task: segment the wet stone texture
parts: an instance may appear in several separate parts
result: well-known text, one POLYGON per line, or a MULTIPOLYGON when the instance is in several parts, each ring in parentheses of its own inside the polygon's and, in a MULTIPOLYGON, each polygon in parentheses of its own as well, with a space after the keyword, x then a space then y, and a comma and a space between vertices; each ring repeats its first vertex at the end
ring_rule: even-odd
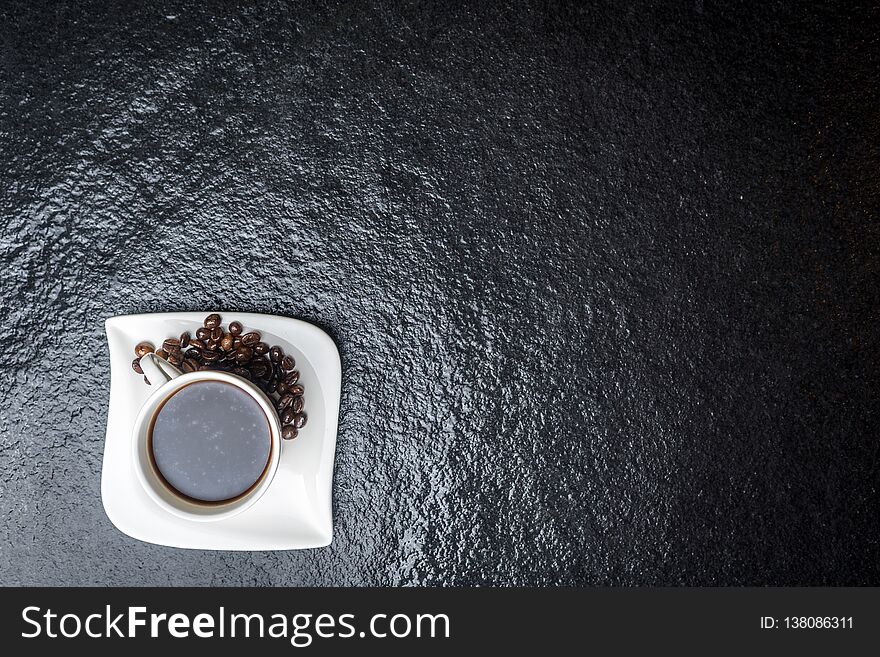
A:
POLYGON ((167 2, 63 6, 5 2, 0 9, 0 236, 3 344, 0 353, 0 584, 430 585, 551 584, 880 584, 878 539, 880 310, 880 48, 868 10, 808 9, 797 3, 596 4, 580 8, 534 4, 385 3, 224 5, 167 2), (143 544, 118 533, 101 510, 100 477, 108 391, 108 360, 101 322, 114 314, 174 310, 251 310, 303 318, 325 328, 340 346, 344 375, 334 494, 335 540, 326 550, 269 553, 192 552, 143 544))

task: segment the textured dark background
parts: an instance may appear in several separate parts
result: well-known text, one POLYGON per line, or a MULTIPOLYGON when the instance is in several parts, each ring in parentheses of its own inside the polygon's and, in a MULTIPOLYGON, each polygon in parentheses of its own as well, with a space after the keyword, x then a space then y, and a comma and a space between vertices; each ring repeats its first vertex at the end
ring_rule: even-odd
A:
POLYGON ((327 5, 176 3, 57 6, 4 2, 0 11, 0 251, 3 261, 0 436, 0 584, 880 584, 878 409, 880 249, 880 52, 875 11, 810 9, 799 3, 563 4, 356 3, 327 5), (214 308, 284 314, 312 321, 328 331, 340 345, 344 375, 334 494, 335 540, 326 550, 273 553, 196 553, 138 543, 115 530, 100 507, 100 474, 109 374, 102 319, 121 313, 214 308))

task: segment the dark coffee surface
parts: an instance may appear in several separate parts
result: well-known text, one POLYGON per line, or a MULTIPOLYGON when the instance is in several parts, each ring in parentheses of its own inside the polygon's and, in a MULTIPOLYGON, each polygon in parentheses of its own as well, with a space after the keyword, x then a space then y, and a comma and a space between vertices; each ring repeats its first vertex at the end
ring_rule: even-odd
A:
POLYGON ((0 354, 0 584, 432 584, 880 584, 880 468, 878 462, 880 367, 880 48, 872 3, 733 2, 433 3, 202 3, 169 0, 163 3, 5 2, 0 7, 0 236, 3 344, 0 354), (112 314, 164 311, 252 311, 300 317, 324 327, 338 343, 344 368, 330 547, 304 552, 242 553, 177 550, 139 543, 115 529, 102 511, 100 487, 109 369, 101 321, 112 314))
POLYGON ((215 502, 232 499, 244 493, 255 484, 263 473, 268 462, 271 448, 271 433, 265 413, 254 398, 236 386, 224 382, 204 381, 190 384, 180 389, 166 401, 156 415, 151 432, 150 448, 157 468, 169 485, 183 495, 200 501, 215 502))

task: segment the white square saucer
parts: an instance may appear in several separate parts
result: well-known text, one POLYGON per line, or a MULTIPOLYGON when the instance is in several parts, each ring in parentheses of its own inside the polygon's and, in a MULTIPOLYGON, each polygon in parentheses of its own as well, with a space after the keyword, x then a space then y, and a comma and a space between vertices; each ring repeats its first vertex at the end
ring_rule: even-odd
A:
POLYGON ((134 470, 131 442, 137 412, 153 390, 131 368, 136 343, 147 340, 159 347, 164 339, 188 331, 193 335, 210 311, 116 316, 105 323, 111 364, 111 384, 101 489, 104 508, 111 522, 122 532, 138 540, 178 548, 225 550, 281 550, 314 548, 328 545, 332 539, 332 481, 341 387, 341 368, 338 350, 329 336, 314 325, 295 319, 248 313, 221 313, 224 327, 237 319, 246 329, 259 331, 267 344, 278 345, 295 358, 305 390, 305 410, 309 419, 295 440, 284 443, 276 476, 264 495, 250 508, 231 518, 204 523, 178 518, 159 507, 141 487, 134 470))

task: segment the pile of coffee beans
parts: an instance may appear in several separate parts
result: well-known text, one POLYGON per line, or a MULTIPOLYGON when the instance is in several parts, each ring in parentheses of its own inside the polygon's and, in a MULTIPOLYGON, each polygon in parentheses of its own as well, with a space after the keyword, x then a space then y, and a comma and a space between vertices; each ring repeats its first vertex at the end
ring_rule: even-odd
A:
MULTIPOLYGON (((144 375, 138 360, 151 351, 186 373, 205 370, 225 371, 244 378, 259 387, 273 402, 282 425, 282 438, 290 440, 296 438, 299 430, 307 423, 307 416, 304 410, 303 387, 299 382, 300 375, 293 357, 285 354, 280 346, 270 346, 262 340, 261 334, 256 331, 245 332, 241 323, 236 321, 230 323, 227 331, 222 328, 220 315, 215 313, 207 316, 202 326, 196 330, 194 338, 188 331, 175 338, 167 338, 157 350, 150 342, 141 342, 135 348, 136 357, 132 362, 132 368, 138 375, 144 375)), ((145 375, 143 380, 149 385, 149 381, 145 375)))

